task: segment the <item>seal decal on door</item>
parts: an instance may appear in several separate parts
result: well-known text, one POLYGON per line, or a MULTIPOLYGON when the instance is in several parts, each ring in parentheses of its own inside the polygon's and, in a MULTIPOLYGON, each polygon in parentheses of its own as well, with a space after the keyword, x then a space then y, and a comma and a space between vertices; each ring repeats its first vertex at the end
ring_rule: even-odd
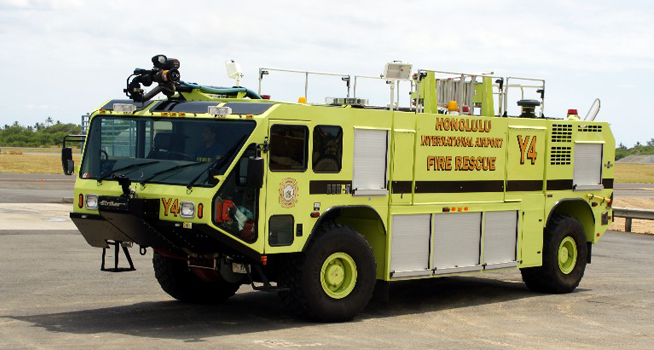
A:
POLYGON ((279 193, 279 201, 280 205, 284 208, 293 208, 297 202, 298 196, 298 188, 297 181, 292 178, 285 178, 280 182, 279 193))

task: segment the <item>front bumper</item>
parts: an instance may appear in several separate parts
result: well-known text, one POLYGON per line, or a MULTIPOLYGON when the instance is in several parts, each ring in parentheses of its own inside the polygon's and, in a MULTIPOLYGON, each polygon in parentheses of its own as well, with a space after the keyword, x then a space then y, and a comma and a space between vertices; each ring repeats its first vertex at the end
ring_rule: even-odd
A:
POLYGON ((234 256, 241 256, 260 261, 261 255, 257 252, 218 231, 207 224, 199 224, 185 225, 181 222, 165 221, 159 219, 159 199, 145 199, 114 197, 100 197, 100 203, 99 214, 91 214, 71 213, 70 217, 88 243, 93 247, 108 248, 107 241, 122 242, 133 242, 143 247, 155 247, 178 253, 197 257, 212 255, 218 253, 234 256), (110 205, 102 205, 103 200, 110 205))

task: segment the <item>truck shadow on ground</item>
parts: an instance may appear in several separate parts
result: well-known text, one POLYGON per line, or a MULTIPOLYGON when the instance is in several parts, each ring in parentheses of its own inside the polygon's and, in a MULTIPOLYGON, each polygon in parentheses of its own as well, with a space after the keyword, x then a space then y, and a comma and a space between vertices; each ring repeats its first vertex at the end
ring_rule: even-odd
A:
MULTIPOLYGON (((83 334, 114 333, 134 336, 182 340, 190 342, 202 341, 206 338, 277 330, 281 329, 311 327, 321 325, 300 319, 292 315, 285 309, 276 293, 253 292, 238 294, 224 303, 215 305, 190 305, 172 301, 139 303, 130 305, 72 312, 26 316, 4 316, 17 320, 27 322, 52 332, 83 334)), ((522 283, 471 277, 452 277, 438 279, 397 282, 391 285, 390 302, 372 301, 363 313, 352 322, 359 322, 366 319, 391 317, 497 303, 534 297, 544 296, 528 291, 522 283)))

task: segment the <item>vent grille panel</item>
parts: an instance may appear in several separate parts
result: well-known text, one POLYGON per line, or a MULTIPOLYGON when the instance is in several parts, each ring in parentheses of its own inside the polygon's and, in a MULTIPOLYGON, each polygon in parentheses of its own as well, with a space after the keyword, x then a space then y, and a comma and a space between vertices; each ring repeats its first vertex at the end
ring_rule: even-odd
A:
POLYGON ((578 132, 602 132, 602 125, 579 125, 578 128, 578 132))
POLYGON ((572 142, 572 125, 568 124, 552 124, 552 135, 551 142, 572 142))
POLYGON ((551 147, 550 157, 551 165, 571 165, 571 147, 551 147))

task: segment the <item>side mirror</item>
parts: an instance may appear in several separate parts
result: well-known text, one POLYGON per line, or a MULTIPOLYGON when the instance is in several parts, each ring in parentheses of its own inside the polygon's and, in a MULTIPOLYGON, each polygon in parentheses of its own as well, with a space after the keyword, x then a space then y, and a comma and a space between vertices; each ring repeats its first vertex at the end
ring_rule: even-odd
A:
POLYGON ((247 184, 248 188, 259 189, 263 187, 264 175, 264 163, 263 158, 257 157, 259 158, 249 158, 248 161, 247 184))
POLYGON ((247 158, 241 158, 236 165, 235 170, 235 178, 236 186, 243 187, 243 186, 247 186, 248 176, 247 178, 249 159, 247 158))
POLYGON ((64 172, 67 175, 72 175, 74 172, 75 165, 73 160, 68 160, 66 165, 67 167, 64 172))
POLYGON ((74 171, 74 164, 72 152, 72 148, 62 148, 61 158, 63 171, 65 175, 72 175, 74 171))

